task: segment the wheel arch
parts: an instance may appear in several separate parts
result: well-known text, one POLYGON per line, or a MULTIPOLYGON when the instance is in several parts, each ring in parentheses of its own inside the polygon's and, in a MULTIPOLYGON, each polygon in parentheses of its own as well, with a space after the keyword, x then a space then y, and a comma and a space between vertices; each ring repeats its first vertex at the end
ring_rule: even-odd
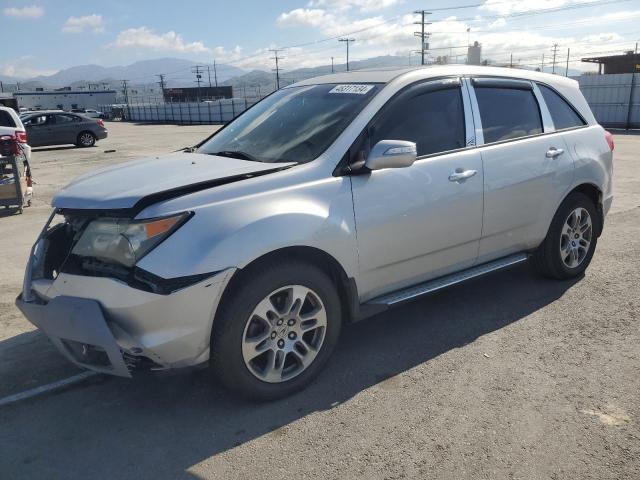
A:
POLYGON ((220 299, 220 303, 224 302, 231 295, 236 286, 240 285, 250 273, 263 265, 280 259, 293 260, 313 265, 320 269, 328 275, 334 284, 339 297, 344 321, 347 323, 360 318, 358 290, 355 280, 347 275, 346 271, 337 259, 325 251, 316 247, 298 245, 280 248, 264 254, 254 259, 242 268, 237 269, 229 281, 220 299))
POLYGON ((592 183, 585 182, 576 186, 563 198, 561 204, 570 195, 575 192, 581 193, 585 195, 593 201, 596 211, 598 215, 597 220, 596 233, 598 237, 602 234, 604 220, 603 203, 603 192, 599 187, 592 183))

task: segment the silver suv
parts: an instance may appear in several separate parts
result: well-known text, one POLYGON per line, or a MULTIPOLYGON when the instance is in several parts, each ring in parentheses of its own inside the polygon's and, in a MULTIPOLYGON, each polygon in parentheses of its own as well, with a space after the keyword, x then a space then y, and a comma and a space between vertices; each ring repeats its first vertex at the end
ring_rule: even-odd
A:
POLYGON ((223 384, 252 399, 274 399, 301 389, 317 375, 335 347, 343 325, 464 280, 529 260, 546 276, 562 280, 582 274, 590 262, 612 200, 612 140, 597 123, 575 81, 558 76, 519 70, 461 66, 352 72, 307 80, 273 93, 194 148, 165 156, 139 160, 81 177, 54 196, 52 216, 34 246, 26 272, 23 291, 16 303, 30 321, 43 330, 71 362, 97 371, 128 377, 136 369, 170 369, 207 363, 223 384))

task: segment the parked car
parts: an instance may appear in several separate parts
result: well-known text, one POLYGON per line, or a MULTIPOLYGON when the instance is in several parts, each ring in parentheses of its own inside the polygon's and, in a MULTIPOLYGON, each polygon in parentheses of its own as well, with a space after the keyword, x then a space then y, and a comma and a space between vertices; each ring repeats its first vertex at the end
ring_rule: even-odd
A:
POLYGON ((28 140, 26 130, 19 116, 14 109, 8 107, 0 106, 0 136, 9 135, 15 138, 24 157, 28 162, 31 158, 31 148, 26 141, 28 140))
POLYGON ((105 117, 105 113, 94 109, 72 109, 71 112, 74 113, 79 113, 87 117, 92 118, 99 118, 104 119, 105 117))
POLYGON ((95 145, 96 141, 107 138, 108 133, 103 121, 89 118, 82 115, 58 111, 40 111, 22 115, 22 121, 26 129, 29 140, 32 147, 56 145, 73 144, 79 147, 91 147, 95 145))
POLYGON ((304 388, 320 371, 336 345, 343 325, 465 280, 530 260, 547 278, 564 279, 580 276, 590 263, 612 199, 612 140, 595 119, 575 81, 563 77, 522 70, 461 66, 410 69, 352 72, 310 79, 276 91, 191 150, 142 160, 83 176, 53 197, 54 212, 33 249, 18 306, 31 322, 43 330, 72 362, 93 370, 128 377, 135 368, 165 369, 191 366, 207 362, 224 385, 252 399, 274 399, 304 388))

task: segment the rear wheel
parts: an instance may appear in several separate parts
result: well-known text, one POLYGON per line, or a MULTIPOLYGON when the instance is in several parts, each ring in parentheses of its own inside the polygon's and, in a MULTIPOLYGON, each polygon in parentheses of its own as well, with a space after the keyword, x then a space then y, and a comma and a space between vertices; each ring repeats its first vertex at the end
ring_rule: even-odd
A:
POLYGON ((315 266, 298 262, 275 262, 238 274, 242 275, 242 282, 234 282, 238 286, 226 296, 216 316, 211 339, 211 365, 216 375, 226 387, 254 400, 271 400, 289 395, 305 387, 316 377, 328 359, 337 342, 341 326, 341 310, 338 295, 331 279, 321 270, 315 266))
POLYGON ((560 206, 549 229, 547 236, 534 255, 534 263, 538 271, 546 276, 559 279, 565 279, 577 276, 583 273, 589 265, 595 251, 597 240, 597 226, 598 218, 595 206, 590 198, 580 192, 574 192, 567 197, 560 206))
POLYGON ((91 147, 95 145, 96 141, 96 136, 92 133, 88 131, 84 131, 78 135, 76 145, 80 147, 91 147))

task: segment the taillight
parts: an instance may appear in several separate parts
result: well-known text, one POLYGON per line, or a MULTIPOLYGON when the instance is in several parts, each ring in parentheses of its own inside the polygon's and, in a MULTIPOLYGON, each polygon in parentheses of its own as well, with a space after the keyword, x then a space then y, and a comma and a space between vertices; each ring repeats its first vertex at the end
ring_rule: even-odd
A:
POLYGON ((97 120, 97 124, 102 128, 104 128, 104 123, 102 119, 98 119, 100 120, 97 120))
POLYGON ((611 152, 612 151, 613 153, 615 145, 614 144, 613 135, 609 132, 605 130, 605 138, 609 146, 611 152))
POLYGON ((18 143, 27 143, 27 135, 25 131, 16 131, 15 134, 15 138, 18 143))

